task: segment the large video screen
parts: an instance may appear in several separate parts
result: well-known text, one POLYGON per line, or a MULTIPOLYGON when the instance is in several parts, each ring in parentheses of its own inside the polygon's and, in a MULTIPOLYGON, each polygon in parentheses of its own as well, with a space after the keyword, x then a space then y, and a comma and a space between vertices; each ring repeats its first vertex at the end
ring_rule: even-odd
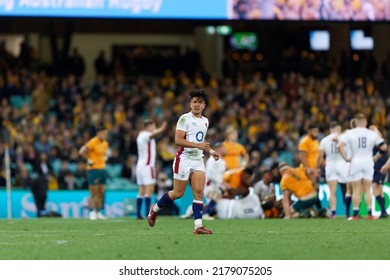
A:
POLYGON ((0 0, 0 16, 37 17, 66 17, 89 18, 135 18, 158 19, 227 19, 227 0, 130 0, 0 0))
POLYGON ((255 51, 258 47, 258 37, 256 33, 252 32, 238 32, 233 34, 230 38, 230 44, 233 50, 244 50, 255 51))
POLYGON ((350 33, 350 39, 351 49, 354 50, 373 50, 374 46, 374 41, 373 37, 366 35, 364 31, 362 30, 351 30, 350 33))
POLYGON ((328 51, 330 48, 330 32, 326 30, 313 30, 309 32, 310 48, 311 50, 316 51, 328 51))
POLYGON ((0 16, 35 17, 58 17, 129 18, 166 19, 190 19, 201 20, 205 19, 226 20, 265 20, 322 21, 390 21, 390 0, 0 0, 0 16))

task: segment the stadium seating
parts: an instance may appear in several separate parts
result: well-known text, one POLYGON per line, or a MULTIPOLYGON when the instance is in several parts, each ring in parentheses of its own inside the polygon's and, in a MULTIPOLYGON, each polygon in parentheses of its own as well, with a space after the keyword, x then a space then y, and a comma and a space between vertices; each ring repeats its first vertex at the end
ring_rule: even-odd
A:
POLYGON ((61 160, 59 159, 54 159, 51 163, 51 165, 53 169, 54 174, 58 175, 59 172, 61 168, 61 160))
POLYGON ((120 177, 122 170, 122 165, 120 164, 106 164, 106 170, 108 174, 108 176, 114 178, 116 177, 120 177))
POLYGON ((281 162, 283 161, 289 163, 287 164, 292 164, 293 162, 293 160, 294 154, 288 151, 281 151, 279 154, 278 161, 281 162))
POLYGON ((10 102, 11 106, 19 109, 23 107, 26 104, 30 106, 31 104, 31 97, 25 97, 18 95, 14 95, 10 97, 10 102))

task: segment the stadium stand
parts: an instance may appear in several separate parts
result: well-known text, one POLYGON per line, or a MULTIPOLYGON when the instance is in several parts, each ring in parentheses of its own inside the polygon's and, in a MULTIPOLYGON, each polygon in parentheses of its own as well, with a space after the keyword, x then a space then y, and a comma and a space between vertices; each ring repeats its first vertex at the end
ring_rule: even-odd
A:
MULTIPOLYGON (((86 83, 81 75, 71 70, 58 76, 59 71, 48 72, 31 68, 20 59, 11 55, 3 47, 0 52, 1 70, 0 80, 1 115, 12 136, 11 151, 12 161, 20 163, 12 168, 13 177, 25 169, 33 179, 37 176, 32 168, 40 151, 47 153, 57 179, 63 161, 68 161, 67 171, 75 175, 79 182, 86 167, 79 167, 81 160, 77 153, 81 145, 94 134, 96 125, 103 123, 110 131, 109 138, 110 146, 118 151, 115 162, 106 165, 110 178, 109 188, 134 188, 134 180, 120 178, 125 161, 129 155, 136 155, 136 136, 144 117, 153 118, 159 123, 166 121, 173 126, 163 137, 166 141, 158 147, 159 156, 158 167, 167 172, 171 172, 172 146, 174 120, 188 109, 183 106, 187 91, 194 87, 204 87, 210 95, 210 103, 206 111, 212 128, 209 133, 211 143, 222 141, 227 124, 239 128, 240 141, 251 155, 258 151, 260 155, 258 162, 252 162, 258 174, 271 166, 275 159, 293 164, 297 163, 296 152, 297 143, 310 122, 320 123, 320 131, 325 131, 332 120, 339 121, 346 129, 348 120, 357 112, 362 112, 369 116, 369 122, 380 128, 388 141, 390 136, 387 132, 390 123, 389 100, 381 85, 390 84, 386 60, 382 64, 380 79, 374 80, 372 73, 378 71, 379 62, 372 63, 375 67, 366 67, 374 58, 371 54, 361 54, 360 65, 356 64, 352 55, 343 64, 333 62, 333 58, 325 59, 321 53, 310 53, 310 59, 304 59, 310 51, 286 49, 283 53, 283 65, 279 72, 249 70, 242 54, 234 53, 225 58, 223 65, 234 65, 233 71, 224 71, 225 77, 218 78, 199 67, 199 58, 194 60, 192 66, 180 64, 180 54, 171 54, 168 61, 176 61, 174 72, 167 68, 152 72, 154 65, 171 65, 161 63, 161 53, 149 58, 140 52, 139 57, 128 58, 123 57, 102 74, 98 74, 93 83, 86 83), (144 72, 153 75, 136 75, 141 64, 144 72), (47 135, 47 142, 42 143, 41 135, 47 135), (299 65, 299 58, 303 58, 299 65)), ((83 183, 78 183, 80 188, 86 187, 83 183)))

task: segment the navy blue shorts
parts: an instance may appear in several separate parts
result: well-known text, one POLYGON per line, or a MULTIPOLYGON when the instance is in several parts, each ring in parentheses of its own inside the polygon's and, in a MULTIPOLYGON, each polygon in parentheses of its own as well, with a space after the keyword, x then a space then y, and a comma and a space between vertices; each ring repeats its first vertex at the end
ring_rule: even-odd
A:
POLYGON ((386 175, 383 174, 379 172, 374 172, 373 179, 373 183, 379 184, 382 185, 384 184, 384 182, 386 175))
POLYGON ((87 171, 87 178, 89 186, 98 185, 104 185, 106 184, 107 174, 105 170, 106 169, 92 169, 87 171))
POLYGON ((317 196, 314 197, 307 200, 299 200, 295 201, 292 205, 293 209, 297 212, 299 212, 312 206, 316 205, 316 204, 318 200, 317 196))

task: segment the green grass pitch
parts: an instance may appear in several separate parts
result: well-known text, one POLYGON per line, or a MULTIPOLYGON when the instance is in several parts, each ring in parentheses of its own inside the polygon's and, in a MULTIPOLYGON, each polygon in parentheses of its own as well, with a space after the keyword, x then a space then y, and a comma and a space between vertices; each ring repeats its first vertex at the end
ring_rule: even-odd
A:
POLYGON ((206 226, 215 231, 215 235, 192 235, 193 220, 181 220, 176 217, 159 217, 154 228, 150 228, 145 220, 136 220, 131 218, 100 220, 44 218, 40 219, 0 220, 0 259, 5 260, 151 260, 179 259, 186 260, 264 260, 320 260, 361 259, 365 260, 382 259, 390 260, 390 219, 371 221, 364 219, 356 221, 347 221, 341 217, 333 220, 325 219, 277 220, 225 220, 205 221, 206 226))

